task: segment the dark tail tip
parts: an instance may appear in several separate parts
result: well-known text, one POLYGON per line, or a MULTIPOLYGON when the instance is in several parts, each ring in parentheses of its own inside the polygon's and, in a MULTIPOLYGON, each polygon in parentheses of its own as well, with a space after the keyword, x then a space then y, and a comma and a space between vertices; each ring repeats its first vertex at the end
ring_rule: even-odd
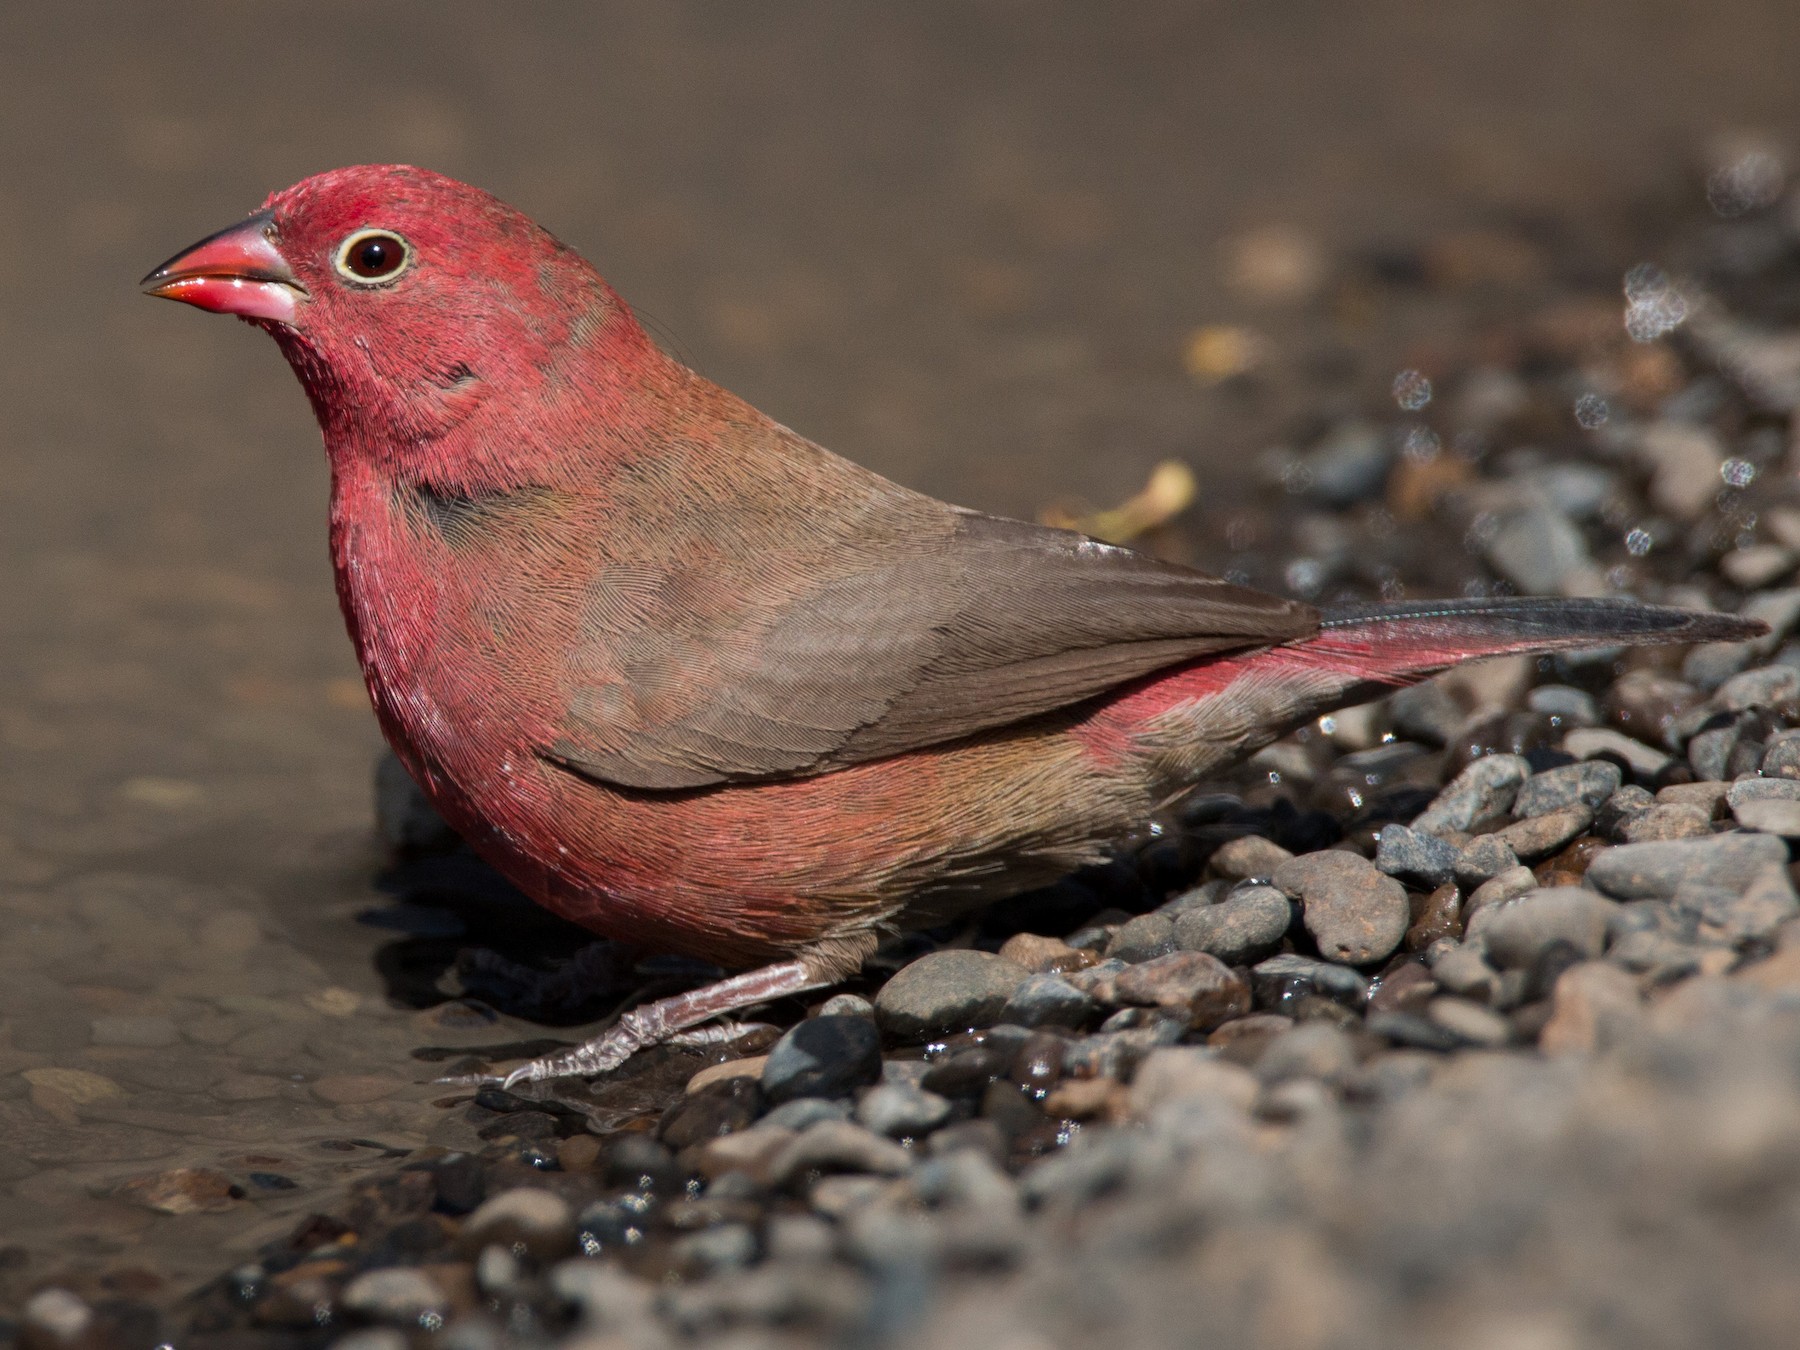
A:
POLYGON ((1521 641, 1539 641, 1559 647, 1586 641, 1598 646, 1615 643, 1689 643, 1750 640, 1768 633, 1768 625, 1756 620, 1711 612, 1640 604, 1629 600, 1508 597, 1491 599, 1352 604, 1332 607, 1322 615, 1322 627, 1327 630, 1397 622, 1414 630, 1434 631, 1448 638, 1486 633, 1521 641))

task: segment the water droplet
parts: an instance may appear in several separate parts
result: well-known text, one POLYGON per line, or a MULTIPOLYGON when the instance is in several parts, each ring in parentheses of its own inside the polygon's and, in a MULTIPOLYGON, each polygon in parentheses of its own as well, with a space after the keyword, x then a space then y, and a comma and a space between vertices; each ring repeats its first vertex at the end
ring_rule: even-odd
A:
POLYGON ((1633 557, 1642 557, 1650 551, 1654 543, 1652 535, 1645 529, 1638 526, 1627 533, 1624 542, 1627 550, 1633 557))
POLYGON ((1337 727, 1337 721, 1335 717, 1328 714, 1318 719, 1318 726, 1321 733, 1328 736, 1335 734, 1337 727))
POLYGON ((1295 463, 1282 470, 1281 481, 1284 488, 1290 495, 1301 495, 1313 485, 1314 475, 1307 465, 1295 463))
POLYGON ((1391 602, 1395 602, 1405 598, 1406 590, 1404 583, 1396 577, 1388 577, 1380 583, 1380 592, 1382 599, 1391 602))
POLYGON ((1418 465, 1426 464, 1437 458, 1442 448, 1441 440, 1433 430, 1422 424, 1409 429, 1404 440, 1402 453, 1409 462, 1418 465))
POLYGON ((1583 430, 1594 431, 1605 425, 1610 415, 1610 409, 1606 400, 1595 393, 1585 393, 1577 399, 1574 406, 1574 418, 1583 430))
POLYGON ((1749 148, 1714 169, 1707 179, 1706 193, 1709 204, 1720 217, 1732 218, 1771 205, 1780 197, 1785 185, 1785 166, 1777 155, 1764 148, 1749 148))
POLYGON ((1743 488, 1749 486, 1754 480, 1757 473, 1756 466, 1749 461, 1741 458, 1732 458, 1725 461, 1720 470, 1723 481, 1732 488, 1743 488))
POLYGON ((1290 561, 1284 572, 1284 582, 1291 592, 1303 598, 1310 598, 1317 595, 1324 582, 1324 568, 1318 560, 1306 556, 1290 561))
POLYGON ((1406 411, 1415 412, 1425 407, 1431 400, 1433 393, 1431 381, 1421 372, 1415 369, 1402 370, 1395 378, 1392 387, 1392 394, 1399 406, 1406 411))
POLYGON ((1624 278, 1624 291, 1627 301, 1624 321, 1627 332, 1634 341, 1646 343, 1656 340, 1681 325, 1689 315, 1688 301, 1660 268, 1651 263, 1641 263, 1630 269, 1624 278))

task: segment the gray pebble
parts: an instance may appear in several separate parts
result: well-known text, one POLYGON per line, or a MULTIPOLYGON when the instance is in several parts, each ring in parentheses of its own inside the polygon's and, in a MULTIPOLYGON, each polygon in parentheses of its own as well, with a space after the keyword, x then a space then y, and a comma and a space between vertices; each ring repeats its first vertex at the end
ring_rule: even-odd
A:
POLYGON ((1387 702, 1388 713, 1397 732, 1409 740, 1431 745, 1442 746, 1455 736, 1467 717, 1466 711, 1439 681, 1430 680, 1403 689, 1392 695, 1387 702))
POLYGON ((444 1293, 429 1276, 414 1267, 391 1266, 367 1271, 351 1280, 340 1294, 340 1304, 346 1312, 394 1326, 418 1326, 433 1318, 441 1319, 449 1305, 444 1293))
POLYGON ((1671 802, 1657 804, 1626 819, 1616 832, 1616 837, 1624 843, 1639 843, 1707 837, 1713 833, 1710 815, 1700 806, 1685 803, 1671 802))
POLYGON ((1635 776, 1649 778, 1662 771, 1672 761, 1672 756, 1612 729, 1604 727, 1577 728, 1564 738, 1563 749, 1581 761, 1608 754, 1617 756, 1627 764, 1635 776))
POLYGON ((1800 902, 1785 865, 1771 864, 1761 870, 1745 889, 1693 886, 1678 888, 1673 903, 1677 910, 1688 912, 1732 943, 1771 939, 1783 923, 1800 913, 1800 902))
POLYGON ((1139 962, 1170 953, 1176 949, 1174 922, 1169 916, 1156 912, 1135 917, 1118 928, 1104 949, 1104 956, 1117 958, 1130 963, 1139 962))
POLYGON ((1469 938, 1481 940, 1492 965, 1501 970, 1528 968, 1554 943, 1566 942, 1587 959, 1599 958, 1605 947, 1608 919, 1615 906, 1602 897, 1579 887, 1562 887, 1537 890, 1483 909, 1469 923, 1469 938))
POLYGON ((798 1131, 803 1130, 821 1121, 846 1120, 850 1117, 850 1107, 845 1101, 818 1097, 801 1097, 783 1103, 764 1115, 758 1123, 760 1127, 778 1128, 798 1131))
POLYGON ((1595 726, 1599 719, 1598 707, 1592 696, 1583 690, 1569 685, 1542 685, 1532 689, 1527 696, 1527 706, 1530 710, 1560 719, 1565 727, 1595 726))
POLYGON ((1518 821, 1496 832, 1497 837, 1510 848, 1523 863, 1535 863, 1553 855, 1587 830, 1593 821, 1593 812, 1586 804, 1576 803, 1518 821))
POLYGON ((1529 765, 1522 757, 1514 755, 1494 755, 1475 760, 1454 779, 1413 823, 1413 830, 1425 833, 1441 833, 1448 830, 1467 831, 1477 820, 1507 811, 1511 807, 1520 786, 1530 774, 1529 765))
POLYGON ((1522 784, 1513 806, 1513 814, 1522 818, 1539 816, 1580 803, 1595 810, 1621 787, 1623 775, 1618 765, 1606 760, 1590 760, 1555 768, 1533 775, 1522 784))
POLYGON ((1745 888, 1768 864, 1787 862, 1787 847, 1780 839, 1766 834, 1730 834, 1701 839, 1619 845, 1599 853, 1586 872, 1586 882, 1616 899, 1668 899, 1685 879, 1728 888, 1745 888))
POLYGON ((895 1038, 917 1042, 967 1029, 988 1026, 998 1019, 1009 997, 1030 974, 1022 967, 990 953, 973 950, 951 950, 927 954, 904 967, 883 986, 875 1000, 877 1020, 883 1030, 895 1038))
POLYGON ((1340 850, 1327 850, 1293 859, 1275 871, 1274 885, 1302 902, 1304 924, 1326 958, 1358 966, 1381 960, 1397 949, 1410 923, 1410 908, 1403 888, 1361 856, 1340 850))
POLYGON ((947 1098, 919 1087, 884 1083, 869 1090, 856 1105, 855 1117, 858 1122, 879 1134, 896 1138, 921 1136, 938 1127, 948 1118, 952 1105, 947 1098))
POLYGON ((651 1322, 658 1287, 640 1277, 630 1274, 613 1263, 587 1259, 565 1261, 555 1266, 550 1273, 550 1286, 560 1301, 580 1309, 582 1330, 593 1335, 622 1334, 651 1322))
POLYGON ((1462 943, 1443 952, 1431 964, 1432 978, 1450 993, 1485 1003, 1493 997, 1499 975, 1486 961, 1479 946, 1462 943))
POLYGON ((557 1193, 534 1187, 518 1187, 489 1198, 464 1220, 459 1240, 464 1249, 474 1254, 492 1242, 507 1247, 520 1245, 540 1259, 560 1255, 574 1246, 574 1217, 568 1203, 557 1193))
POLYGON ((1735 821, 1745 829, 1789 839, 1800 838, 1800 800, 1772 798, 1749 799, 1733 808, 1735 821))
POLYGON ((1583 534, 1568 517, 1550 506, 1539 504, 1506 515, 1485 545, 1485 554, 1492 567, 1521 591, 1532 594, 1555 594, 1572 575, 1593 565, 1583 534))
POLYGON ((1250 972, 1256 1006, 1279 1012, 1300 998, 1315 994, 1331 999, 1351 1009, 1360 1009, 1368 998, 1369 980, 1348 967, 1294 954, 1282 954, 1258 963, 1250 972))
POLYGON ((1374 864, 1380 872, 1421 889, 1435 889, 1451 879, 1457 858, 1457 849, 1449 843, 1432 835, 1416 832, 1397 822, 1382 827, 1374 864))
POLYGON ((799 1022, 780 1038, 770 1052, 761 1076, 761 1089, 769 1101, 777 1104, 798 1098, 845 1096, 864 1085, 876 1082, 881 1074, 881 1034, 870 1019, 853 1016, 819 1016, 799 1022))
POLYGON ((1153 912, 1175 920, 1194 909, 1203 909, 1218 904, 1232 892, 1234 885, 1232 881, 1220 878, 1208 881, 1181 893, 1162 904, 1153 912))
POLYGON ((1764 777, 1800 780, 1800 731, 1783 731, 1770 738, 1766 745, 1764 756, 1760 766, 1760 772, 1764 777))
POLYGON ((1715 692, 1713 700, 1718 706, 1728 711, 1739 711, 1754 707, 1772 707, 1800 696, 1800 668, 1777 664, 1746 670, 1730 678, 1715 692))
POLYGON ((882 1175, 900 1175, 910 1163, 910 1155, 897 1144, 862 1127, 843 1120, 821 1120, 805 1128, 770 1161, 767 1172, 772 1184, 779 1187, 810 1172, 842 1171, 882 1175))
POLYGON ((862 996, 850 993, 839 993, 828 999, 817 1011, 817 1016, 845 1016, 874 1018, 874 1008, 872 1003, 862 996))
POLYGON ((1277 867, 1294 856, 1287 850, 1262 836, 1248 835, 1227 842, 1215 850, 1208 864, 1211 870, 1222 877, 1233 880, 1269 877, 1277 867))
POLYGON ((1293 906, 1284 893, 1271 886, 1247 886, 1233 891, 1224 901, 1216 905, 1190 910, 1178 919, 1175 926, 1176 943, 1182 950, 1205 952, 1230 965, 1251 965, 1278 950, 1292 922, 1293 906))
POLYGON ((1357 1056, 1350 1036, 1340 1028, 1322 1021, 1314 1021, 1299 1024, 1275 1037, 1264 1050, 1255 1066, 1256 1078, 1267 1086, 1297 1078, 1310 1078, 1329 1083, 1339 1083, 1356 1068, 1357 1056))
POLYGON ((1100 1009, 1097 1001, 1061 976, 1050 974, 1032 974, 1015 988, 1002 1009, 1001 1021, 1031 1028, 1050 1026, 1077 1028, 1087 1025, 1100 1009))
POLYGON ((1740 738, 1740 732, 1735 722, 1698 731, 1689 738, 1685 746, 1688 762, 1696 777, 1702 781, 1718 781, 1727 777, 1727 766, 1740 738))
POLYGON ((755 1258, 757 1250, 755 1234, 746 1223, 726 1222, 683 1235, 672 1244, 671 1255, 678 1266, 691 1275, 702 1275, 746 1266, 755 1258))
POLYGON ((1484 1048, 1496 1048, 1507 1044, 1512 1036, 1512 1028, 1508 1020, 1479 1003, 1460 997, 1440 997, 1432 1000, 1426 1010, 1427 1019, 1451 1032, 1464 1044, 1484 1048))
POLYGON ((1458 854, 1453 873, 1456 884, 1466 892, 1472 892, 1493 878, 1520 867, 1519 858, 1499 835, 1492 834, 1474 837, 1458 854))

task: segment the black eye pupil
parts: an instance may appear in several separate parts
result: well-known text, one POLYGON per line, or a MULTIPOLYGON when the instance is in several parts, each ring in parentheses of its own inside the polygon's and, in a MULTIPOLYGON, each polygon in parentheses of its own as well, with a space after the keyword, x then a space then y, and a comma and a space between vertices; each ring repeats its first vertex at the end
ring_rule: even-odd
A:
POLYGON ((377 235, 359 241, 351 246, 346 261, 349 270, 360 277, 379 278, 395 272, 404 259, 404 245, 391 236, 377 235))

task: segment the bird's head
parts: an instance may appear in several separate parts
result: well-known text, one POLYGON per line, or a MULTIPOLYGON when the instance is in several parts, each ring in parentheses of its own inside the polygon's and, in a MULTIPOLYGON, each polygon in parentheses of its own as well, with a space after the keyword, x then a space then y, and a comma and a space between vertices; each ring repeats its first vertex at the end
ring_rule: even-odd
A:
POLYGON ((257 212, 173 257, 143 279, 149 293, 243 317, 275 336, 311 398, 327 437, 374 456, 441 438, 483 404, 541 395, 546 381, 579 382, 612 365, 640 360, 647 343, 629 312, 586 261, 526 217, 478 188, 411 166, 357 166, 319 174, 272 195, 257 212))

